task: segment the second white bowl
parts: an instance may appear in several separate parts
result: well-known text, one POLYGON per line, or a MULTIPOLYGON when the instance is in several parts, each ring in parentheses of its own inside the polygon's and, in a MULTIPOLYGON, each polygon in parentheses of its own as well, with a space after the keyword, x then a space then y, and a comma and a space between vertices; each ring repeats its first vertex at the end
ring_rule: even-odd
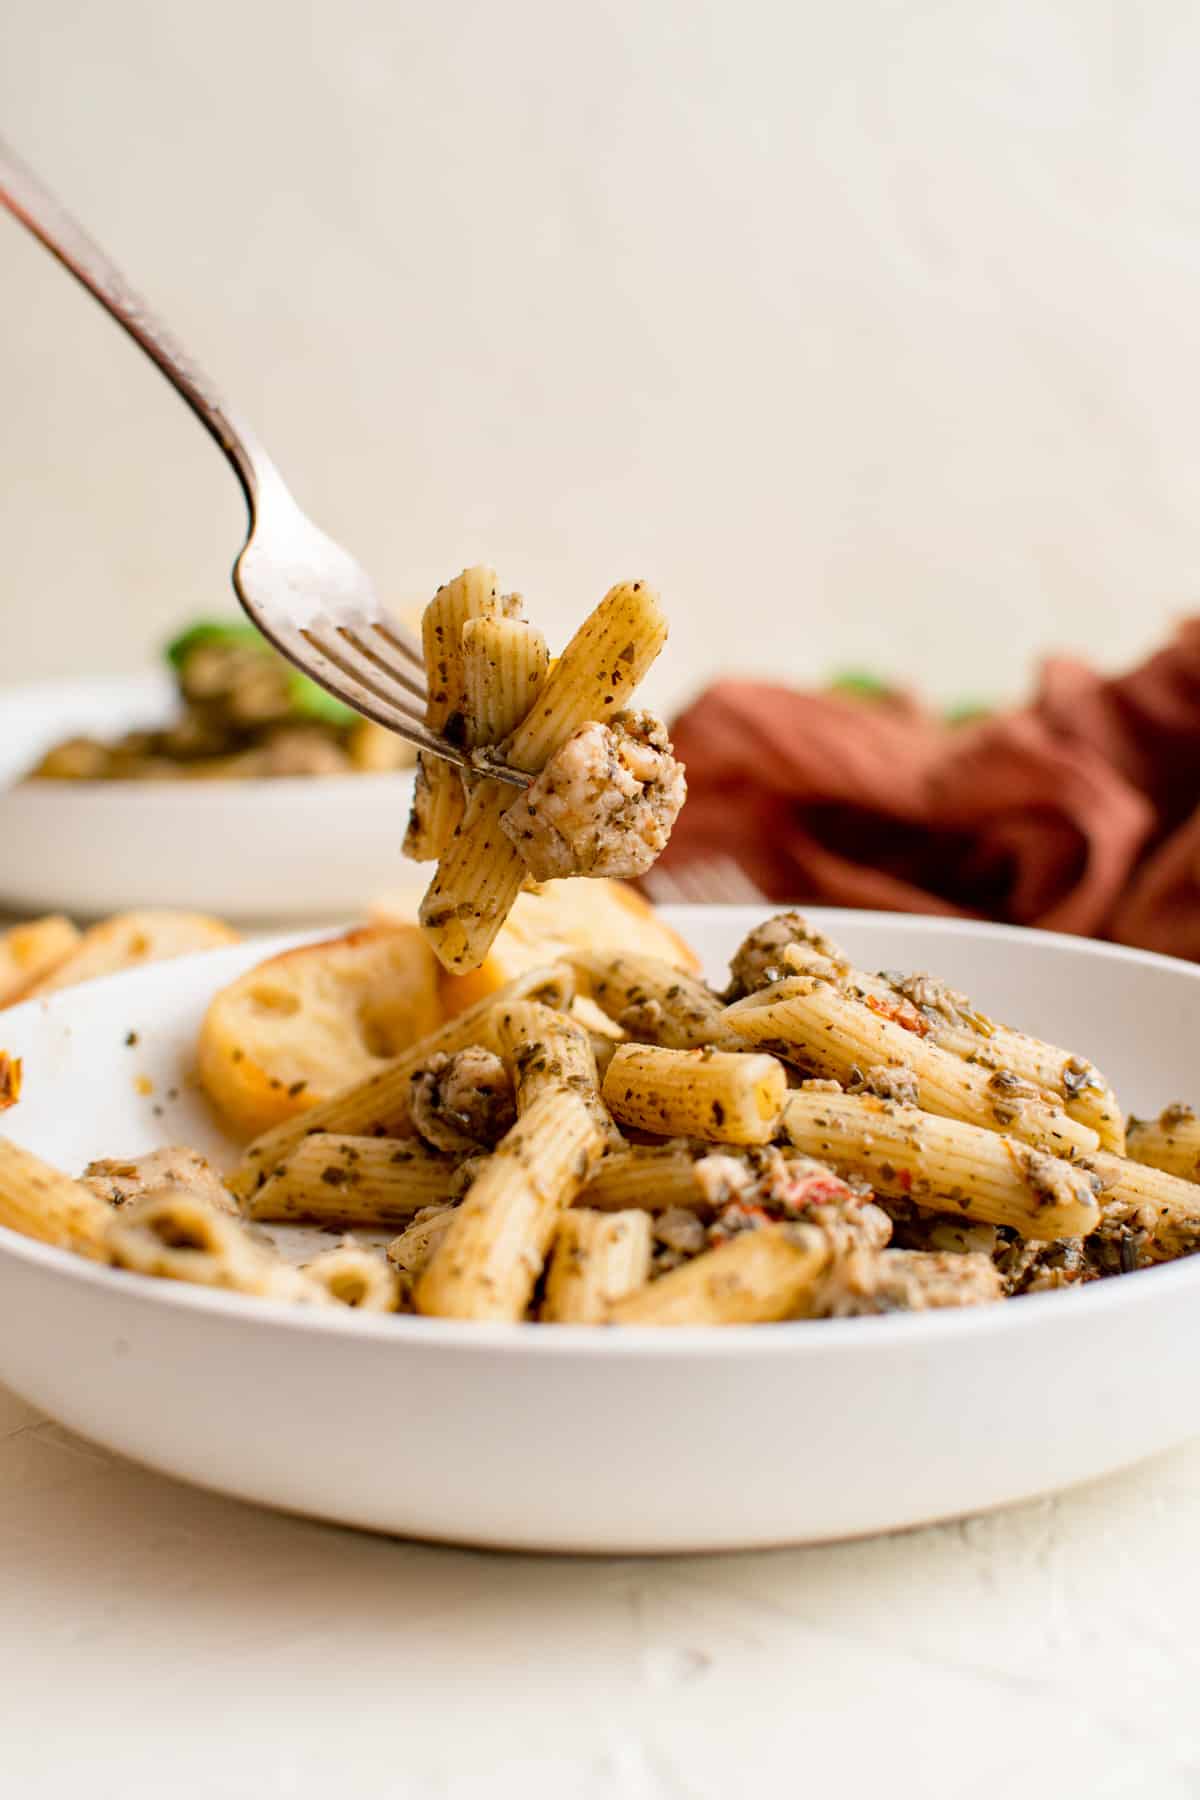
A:
POLYGON ((0 691, 0 908, 25 913, 62 910, 82 918, 155 905, 205 911, 238 920, 304 921, 360 912, 373 895, 406 879, 401 848, 412 791, 412 775, 401 773, 251 781, 171 782, 20 782, 20 777, 52 743, 75 734, 113 735, 169 717, 174 703, 168 678, 149 675, 45 683, 0 691))

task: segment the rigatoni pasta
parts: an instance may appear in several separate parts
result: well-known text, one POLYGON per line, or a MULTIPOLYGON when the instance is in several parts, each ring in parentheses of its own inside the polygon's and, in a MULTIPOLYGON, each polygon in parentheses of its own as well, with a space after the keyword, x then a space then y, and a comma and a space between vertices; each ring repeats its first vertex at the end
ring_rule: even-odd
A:
MULTIPOLYGON (((667 627, 656 597, 645 583, 633 582, 614 587, 578 631, 550 673, 532 710, 498 747, 498 754, 513 768, 536 774, 565 739, 586 722, 615 717, 659 652, 667 636, 667 627)), ((474 789, 460 824, 444 848, 437 873, 421 905, 421 922, 443 965, 462 974, 480 965, 528 875, 520 853, 501 830, 501 818, 514 798, 514 790, 503 782, 483 780, 474 789)))
MULTIPOLYGON (((624 952, 578 952, 574 965, 533 971, 452 1018, 374 1075, 254 1142, 224 1188, 199 1157, 179 1149, 91 1165, 78 1183, 0 1139, 0 1225, 139 1273, 331 1308, 485 1321, 592 1325, 768 1324, 982 1304, 1108 1277, 1200 1250, 1200 1181, 1193 1181, 1197 1120, 1185 1106, 1128 1126, 1129 1158, 1113 1152, 1112 1090, 1069 1075, 1092 1064, 1003 1027, 985 1040, 1020 1071, 966 1053, 967 1003, 927 976, 862 976, 796 914, 760 926, 736 955, 728 1003, 698 979, 624 952), (293 1267, 269 1233, 301 1223, 368 1234, 403 1227, 387 1245, 350 1238, 293 1267), (593 1037, 573 1014, 576 978, 621 1035, 600 1080, 593 1037)), ((517 642, 485 615, 472 639, 517 642)))
POLYGON ((515 1320, 525 1315, 560 1215, 582 1189, 603 1151, 603 1135, 582 1098, 566 1089, 549 1089, 538 1096, 474 1180, 416 1285, 415 1304, 421 1313, 466 1319, 515 1320))
POLYGON ((602 1100, 593 1039, 582 1024, 566 1014, 536 1001, 517 1001, 498 1008, 497 1035, 504 1054, 513 1067, 518 1111, 527 1111, 543 1092, 563 1088, 580 1095, 605 1136, 619 1147, 624 1142, 602 1100))
POLYGON ((1110 1084, 1090 1062, 1025 1033, 1018 1032, 987 1017, 965 997, 930 975, 868 974, 827 953, 833 947, 826 942, 824 952, 807 940, 798 940, 784 947, 781 960, 793 971, 826 980, 904 1028, 979 1068, 1008 1072, 1038 1088, 1070 1116, 1096 1132, 1102 1147, 1119 1154, 1125 1151, 1122 1114, 1110 1084))
POLYGON ((742 1050, 742 1040, 725 1022, 723 1004, 702 981, 657 958, 641 954, 581 952, 570 958, 582 990, 614 1023, 642 1042, 673 1049, 688 1049, 706 1046, 742 1050))
POLYGON ((349 1241, 326 1251, 302 1267, 301 1273, 320 1288, 336 1303, 366 1312, 387 1313, 398 1311, 402 1290, 399 1275, 382 1254, 349 1241))
POLYGON ((43 1242, 98 1260, 107 1260, 107 1232, 113 1210, 87 1188, 18 1145, 0 1137, 0 1225, 43 1242))
POLYGON ((454 1185, 456 1162, 413 1140, 314 1131, 303 1138, 244 1202, 245 1216, 260 1223, 309 1223, 318 1225, 385 1226, 400 1224, 427 1206, 448 1200, 454 1185))
POLYGON ((788 1086, 784 1068, 775 1057, 759 1054, 672 1050, 654 1046, 625 1044, 618 1047, 605 1074, 603 1100, 619 1124, 668 1137, 687 1135, 720 1143, 755 1145, 768 1143, 777 1133, 788 1086))
POLYGON ((452 1053, 478 1042, 493 1047, 496 1009, 500 1003, 531 996, 565 1003, 573 995, 574 981, 565 965, 527 971, 498 992, 446 1021, 433 1035, 419 1043, 372 1076, 267 1133, 249 1145, 229 1184, 242 1199, 273 1174, 303 1137, 320 1130, 352 1135, 411 1135, 411 1077, 436 1053, 452 1053))
POLYGON ((562 1215, 557 1226, 539 1318, 548 1323, 600 1324, 608 1321, 613 1305, 650 1280, 652 1238, 649 1214, 639 1209, 605 1212, 576 1206, 562 1215))
MULTIPOLYGON (((426 724, 460 746, 466 741, 464 709, 466 685, 463 640, 465 626, 473 619, 497 615, 502 609, 495 571, 485 567, 470 568, 440 589, 422 615, 422 632, 427 681, 426 724)), ((435 861, 442 853, 463 816, 465 798, 462 777, 455 765, 422 751, 418 754, 414 797, 404 850, 415 861, 435 861)))
POLYGON ((819 1229, 802 1224, 770 1223, 709 1250, 617 1302, 610 1311, 617 1324, 661 1326, 697 1324, 720 1325, 769 1323, 795 1316, 830 1262, 828 1247, 819 1229))
POLYGON ((468 618, 462 627, 463 708, 467 741, 473 747, 497 744, 516 728, 535 703, 547 676, 549 660, 545 637, 537 628, 520 619, 491 616, 468 618))
POLYGON ((936 1047, 820 979, 800 976, 782 980, 728 1007, 725 1017, 730 1027, 750 1046, 767 1046, 815 1074, 851 1084, 875 1070, 898 1071, 911 1077, 913 1098, 922 1109, 1025 1140, 1060 1156, 1097 1149, 1098 1134, 1065 1114, 1032 1085, 1004 1070, 983 1071, 936 1047))
POLYGON ((1130 1160, 1155 1168, 1187 1181, 1200 1183, 1200 1118, 1191 1106, 1175 1104, 1167 1107, 1153 1120, 1130 1118, 1127 1127, 1127 1154, 1130 1160))
POLYGON ((1100 1210, 1086 1175, 1069 1164, 1020 1141, 892 1101, 832 1091, 821 1083, 815 1091, 798 1090, 788 1097, 783 1125, 790 1143, 845 1175, 859 1176, 880 1195, 1011 1228, 1025 1236, 1040 1239, 1085 1235, 1099 1224, 1100 1210))

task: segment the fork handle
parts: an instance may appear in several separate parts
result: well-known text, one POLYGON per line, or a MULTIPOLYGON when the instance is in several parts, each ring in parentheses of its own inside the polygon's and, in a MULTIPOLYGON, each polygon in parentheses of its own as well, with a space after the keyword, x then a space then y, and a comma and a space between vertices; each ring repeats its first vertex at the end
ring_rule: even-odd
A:
POLYGON ((127 281, 112 261, 11 148, 0 137, 0 200, 91 294, 151 358, 212 435, 234 468, 253 517, 261 480, 272 467, 252 433, 235 420, 207 378, 127 281))

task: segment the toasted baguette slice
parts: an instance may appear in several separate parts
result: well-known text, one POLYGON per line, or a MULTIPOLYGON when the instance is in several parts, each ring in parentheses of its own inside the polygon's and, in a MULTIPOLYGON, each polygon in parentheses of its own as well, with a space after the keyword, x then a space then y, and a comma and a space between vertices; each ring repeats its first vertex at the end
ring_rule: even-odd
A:
POLYGON ((145 964, 239 942, 239 934, 217 919, 205 915, 166 910, 147 910, 116 915, 84 931, 74 948, 55 967, 23 989, 17 997, 21 1000, 39 997, 91 980, 145 964))
MULTIPOLYGON (((521 893, 481 967, 462 977, 441 973, 442 1002, 448 1017, 456 1015, 528 969, 569 956, 572 951, 583 950, 636 953, 658 957, 689 973, 700 974, 700 962, 688 944, 659 918, 652 905, 628 884, 602 879, 552 881, 521 893)), ((371 909, 374 917, 412 919, 407 897, 399 894, 392 900, 382 899, 371 909)))
POLYGON ((202 1025, 197 1049, 201 1083, 216 1106, 237 1132, 256 1137, 372 1073, 387 1060, 434 1030, 441 1021, 435 957, 416 926, 374 925, 267 959, 216 994, 202 1025))
POLYGON ((10 1005, 35 983, 50 975, 66 958, 79 943, 81 934, 72 922, 62 915, 50 915, 11 928, 0 934, 0 1007, 10 1005))

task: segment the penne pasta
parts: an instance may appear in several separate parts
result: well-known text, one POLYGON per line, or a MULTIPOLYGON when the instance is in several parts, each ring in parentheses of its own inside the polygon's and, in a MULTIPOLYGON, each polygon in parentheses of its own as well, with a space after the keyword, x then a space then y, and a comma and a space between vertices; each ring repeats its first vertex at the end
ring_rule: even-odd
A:
MULTIPOLYGON (((582 625, 550 673, 533 709, 499 748, 508 765, 535 775, 571 732, 588 721, 616 716, 666 641, 667 626, 653 591, 643 582, 615 586, 582 625)), ((438 871, 421 904, 421 923, 442 964, 453 973, 466 973, 482 964, 528 873, 519 853, 500 828, 500 818, 515 797, 511 786, 485 779, 474 789, 460 824, 441 856, 438 871)))
POLYGON ((437 1052, 451 1054, 475 1044, 495 1049, 495 1010, 519 998, 539 998, 559 1007, 569 1004, 574 992, 573 976, 564 964, 529 970, 451 1019, 377 1073, 253 1140, 227 1184, 242 1201, 267 1180, 307 1134, 323 1131, 351 1135, 411 1135, 410 1090, 412 1076, 437 1052))
POLYGON ((610 1019, 637 1040, 673 1049, 688 1049, 709 1045, 740 1051, 743 1040, 725 1024, 723 1002, 698 979, 652 956, 579 952, 571 958, 583 993, 597 1004, 610 1019))
POLYGON ((1160 1170, 1187 1181, 1200 1183, 1200 1119, 1190 1106, 1177 1104, 1167 1107, 1155 1120, 1129 1119, 1127 1130, 1127 1154, 1130 1160, 1160 1170))
POLYGON ((413 1281, 424 1269, 435 1249, 444 1236, 455 1210, 454 1206, 429 1207, 401 1233, 388 1244, 386 1252, 388 1259, 406 1281, 410 1290, 413 1281))
MULTIPOLYGON (((422 636, 427 678, 426 723, 456 744, 465 743, 463 634, 467 620, 499 613, 502 608, 495 571, 485 567, 473 567, 442 587, 425 609, 422 619, 422 636)), ((435 861, 444 849, 463 816, 464 788, 460 770, 440 757, 418 753, 414 798, 403 852, 414 861, 435 861)))
POLYGON ((1200 1248, 1200 1185, 1148 1164, 1098 1152, 1083 1159, 1081 1166, 1096 1179, 1104 1228, 1125 1227, 1138 1234, 1138 1261, 1155 1262, 1169 1260, 1200 1248))
POLYGON ((652 1241, 649 1215, 641 1210, 602 1212, 577 1206, 561 1215, 555 1235, 539 1317, 543 1322, 589 1324, 607 1321, 613 1304, 649 1281, 652 1241))
POLYGON ((774 1056, 701 1050, 688 1051, 624 1043, 616 1050, 603 1083, 603 1098, 617 1123, 666 1137, 691 1136, 714 1142, 749 1145, 768 1143, 776 1133, 787 1094, 787 1077, 782 1065, 774 1056))
POLYGON ((397 1311, 400 1303, 400 1282, 396 1271, 382 1254, 352 1242, 331 1248, 303 1266, 301 1272, 312 1282, 324 1290, 330 1299, 342 1305, 366 1312, 389 1313, 397 1311))
POLYGON ((1028 1145, 992 1131, 870 1096, 831 1092, 822 1086, 814 1090, 802 1088, 791 1094, 784 1111, 783 1128, 794 1147, 830 1165, 843 1176, 862 1178, 882 1195, 1013 1229, 1024 1237, 1045 1240, 1086 1234, 1098 1225, 1101 1212, 1085 1173, 1028 1145))
POLYGON ((304 1137, 261 1186, 245 1199, 242 1210, 246 1217, 257 1222, 303 1222, 322 1225, 388 1226, 402 1223, 424 1207, 447 1200, 457 1172, 454 1159, 431 1152, 414 1140, 317 1132, 304 1137))
POLYGON ((482 616, 468 619, 463 626, 461 648, 463 671, 463 705, 468 743, 473 747, 494 745, 513 731, 533 706, 546 679, 549 661, 545 638, 537 628, 517 618, 482 616))
POLYGON ((773 1223, 737 1235, 630 1294, 611 1307, 610 1322, 621 1325, 728 1325, 773 1322, 794 1316, 818 1284, 830 1261, 829 1244, 823 1231, 807 1224, 773 1223))
POLYGON ((1096 1150, 1098 1135, 1050 1103, 1037 1089, 1004 1070, 988 1071, 972 1066, 843 993, 827 981, 799 975, 778 982, 729 1007, 724 1017, 746 1044, 768 1048, 815 1074, 851 1084, 877 1068, 908 1071, 913 1078, 916 1103, 921 1109, 1019 1138, 1060 1156, 1096 1150))
POLYGON ((325 1289, 255 1239, 238 1221, 187 1192, 161 1189, 110 1214, 106 1235, 107 1249, 115 1266, 134 1272, 203 1286, 223 1288, 259 1297, 324 1304, 328 1298, 325 1289))
POLYGON ((639 1146, 608 1152, 580 1196, 580 1204, 594 1210, 620 1211, 634 1206, 655 1214, 678 1206, 708 1212, 712 1208, 696 1177, 695 1160, 686 1147, 666 1145, 649 1147, 639 1146))
POLYGON ((417 1284, 414 1298, 421 1313, 467 1319, 516 1320, 524 1317, 562 1212, 584 1187, 603 1150, 603 1135, 581 1097, 566 1089, 548 1089, 537 1098, 491 1156, 456 1211, 417 1284))
POLYGON ((1125 1148, 1125 1134, 1121 1111, 1110 1085, 1088 1060, 992 1021, 943 983, 929 976, 871 975, 822 953, 809 942, 798 941, 785 947, 781 958, 793 971, 833 982, 839 989, 920 1035, 935 1046, 981 1068, 1008 1071, 1043 1090, 1073 1119, 1097 1132, 1101 1147, 1121 1155, 1125 1148))
POLYGON ((107 1232, 114 1210, 86 1187, 13 1142, 0 1137, 0 1224, 25 1236, 98 1260, 108 1260, 107 1232))
POLYGON ((502 1053, 512 1066, 519 1112, 526 1112, 541 1094, 552 1089, 567 1089, 580 1095, 606 1138, 621 1148, 623 1141, 601 1097, 595 1052, 586 1028, 568 1015, 534 1001, 518 1001, 499 1010, 496 1028, 502 1053))

